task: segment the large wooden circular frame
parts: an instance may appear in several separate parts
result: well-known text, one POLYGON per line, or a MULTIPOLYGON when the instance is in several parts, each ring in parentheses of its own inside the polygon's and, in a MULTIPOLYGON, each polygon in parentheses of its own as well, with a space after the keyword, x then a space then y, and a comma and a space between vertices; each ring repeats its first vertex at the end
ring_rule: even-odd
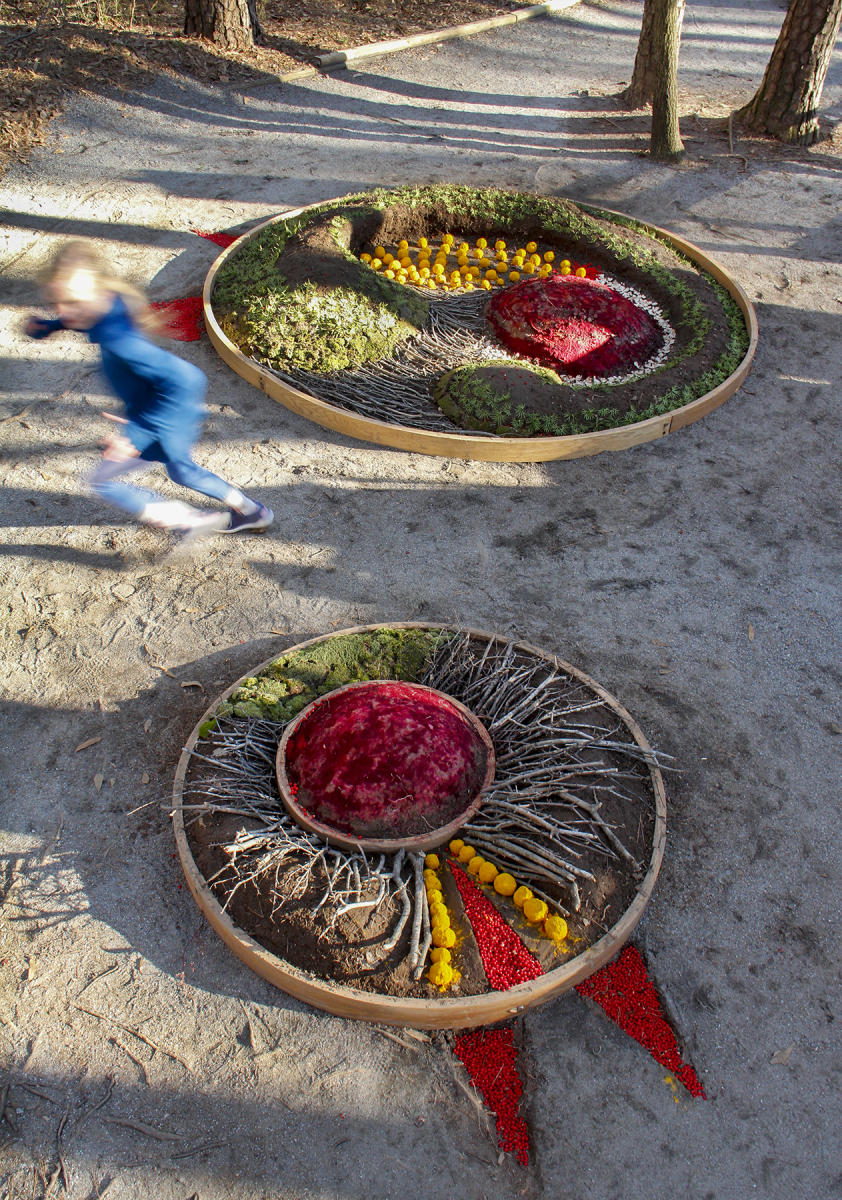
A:
MULTIPOLYGON (((224 251, 212 265, 203 287, 203 310, 208 335, 218 354, 236 373, 287 408, 321 426, 361 440, 406 451, 473 460, 503 462, 540 462, 589 456, 611 450, 621 450, 665 436, 702 418, 732 397, 748 376, 759 338, 756 315, 748 295, 723 266, 692 243, 660 227, 637 221, 641 228, 660 237, 719 282, 733 298, 743 314, 749 334, 749 346, 740 364, 721 384, 690 403, 662 415, 628 425, 585 434, 539 437, 499 437, 477 436, 461 431, 450 433, 427 431, 361 416, 286 385, 253 359, 243 354, 221 329, 214 315, 211 303, 214 281, 221 267, 243 242, 272 224, 339 201, 341 197, 284 212, 258 225, 224 251)), ((615 210, 600 209, 614 216, 630 219, 615 210)))
MULTIPOLYGON (((666 837, 666 799, 661 772, 655 764, 650 745, 634 719, 618 701, 584 672, 531 644, 520 641, 518 647, 581 682, 602 699, 620 718, 648 758, 655 807, 652 846, 648 868, 630 905, 610 930, 584 952, 529 982, 506 989, 467 997, 431 999, 376 994, 313 978, 267 950, 234 923, 216 899, 193 858, 187 838, 182 805, 187 769, 202 726, 246 679, 269 667, 278 657, 277 653, 236 681, 213 701, 193 730, 180 757, 174 779, 172 816, 177 847, 188 885, 197 904, 217 934, 246 965, 275 986, 298 999, 339 1016, 401 1026, 436 1029, 460 1029, 495 1024, 572 988, 613 958, 633 932, 651 896, 663 857, 666 837)), ((278 652, 289 654, 342 635, 361 634, 384 628, 433 631, 453 628, 442 624, 407 622, 354 627, 308 640, 278 652)), ((485 641, 507 641, 486 631, 466 630, 474 638, 485 641)))

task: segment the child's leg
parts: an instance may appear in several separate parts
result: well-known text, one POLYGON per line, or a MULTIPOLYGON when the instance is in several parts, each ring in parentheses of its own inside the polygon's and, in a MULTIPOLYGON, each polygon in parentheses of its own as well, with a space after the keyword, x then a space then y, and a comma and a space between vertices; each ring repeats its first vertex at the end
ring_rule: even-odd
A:
POLYGON ((170 477, 174 482, 206 496, 220 500, 225 506, 234 509, 237 513, 250 514, 262 507, 257 502, 252 500, 224 480, 194 462, 188 455, 184 454, 173 460, 166 461, 165 466, 170 477))
POLYGON ((140 470, 149 468, 152 464, 142 458, 135 457, 122 460, 111 460, 103 458, 89 478, 88 483, 95 495, 136 517, 140 517, 148 504, 162 501, 162 497, 149 490, 136 487, 117 481, 118 477, 140 470))
POLYGON ((94 494, 144 522, 168 529, 194 530, 204 523, 211 523, 218 527, 219 523, 216 513, 213 517, 179 501, 168 501, 152 491, 132 486, 118 481, 118 477, 153 466, 150 461, 138 457, 119 460, 102 459, 88 481, 94 494))

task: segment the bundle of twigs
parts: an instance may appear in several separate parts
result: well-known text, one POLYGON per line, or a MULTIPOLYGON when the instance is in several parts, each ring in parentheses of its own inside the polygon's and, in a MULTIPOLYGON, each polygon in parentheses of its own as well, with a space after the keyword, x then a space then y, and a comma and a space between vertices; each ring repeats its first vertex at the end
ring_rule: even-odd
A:
POLYGON ((624 860, 637 876, 643 868, 599 810, 609 794, 633 809, 639 802, 623 783, 640 779, 640 765, 655 761, 632 739, 612 708, 581 683, 510 642, 488 641, 483 650, 468 632, 440 641, 422 681, 464 702, 486 727, 494 744, 497 762, 495 777, 477 813, 460 832, 466 841, 526 882, 537 894, 568 911, 559 901, 558 888, 566 892, 575 911, 581 907, 580 881, 596 882, 593 872, 582 863, 585 855, 624 860))
MULTIPOLYGON (((504 360, 512 356, 487 334, 484 318, 487 293, 477 292, 438 297, 430 300, 430 326, 386 358, 349 370, 328 374, 301 370, 284 372, 268 367, 282 381, 329 403, 370 418, 434 432, 456 432, 458 427, 441 413, 433 398, 433 385, 442 374, 462 364, 489 359, 504 360)), ((472 430, 473 435, 484 436, 482 431, 472 430)))
POLYGON ((423 878, 423 854, 368 855, 362 851, 350 852, 331 846, 296 823, 287 813, 280 798, 275 771, 275 753, 285 724, 263 719, 218 718, 210 755, 195 747, 191 756, 202 769, 186 781, 182 806, 188 822, 211 814, 234 815, 249 821, 231 840, 219 843, 228 861, 208 881, 223 885, 226 909, 242 888, 270 881, 271 917, 288 902, 314 892, 319 896, 310 910, 312 916, 322 912, 325 928, 332 928, 347 913, 383 909, 397 912, 394 928, 379 948, 385 957, 396 948, 413 913, 406 958, 416 978, 420 976, 430 944, 430 918, 423 878))

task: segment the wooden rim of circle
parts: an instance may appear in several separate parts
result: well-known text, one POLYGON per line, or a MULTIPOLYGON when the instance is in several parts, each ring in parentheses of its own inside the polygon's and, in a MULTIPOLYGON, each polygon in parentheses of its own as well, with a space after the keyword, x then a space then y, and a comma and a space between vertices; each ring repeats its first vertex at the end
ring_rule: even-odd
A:
MULTIPOLYGON (((452 626, 439 623, 391 622, 352 627, 298 643, 280 651, 241 677, 214 700, 194 728, 179 759, 174 779, 172 816, 177 849, 190 891, 209 924, 241 961, 279 989, 315 1007, 343 1017, 394 1025, 434 1029, 461 1029, 494 1024, 571 989, 614 957, 632 934, 650 898, 663 858, 666 835, 666 799, 662 776, 646 738, 628 711, 592 678, 566 662, 524 641, 515 645, 583 683, 617 713, 647 757, 655 804, 652 852, 648 868, 631 903, 612 928, 583 953, 531 981, 503 990, 468 997, 432 999, 380 995, 322 980, 282 960, 238 927, 218 902, 192 856, 185 828, 182 804, 187 768, 202 725, 213 717, 217 709, 247 679, 261 672, 283 655, 302 650, 335 637, 367 633, 382 629, 453 630, 452 626)), ((465 632, 478 640, 508 642, 504 636, 467 628, 465 632)))
POLYGON ((683 428, 718 408, 738 390, 749 373, 757 347, 758 329, 755 311, 747 294, 722 265, 692 243, 667 230, 610 209, 598 209, 608 215, 634 220, 638 226, 662 239, 705 271, 724 287, 743 313, 749 335, 749 347, 735 370, 716 387, 690 403, 661 415, 628 425, 584 434, 542 437, 483 437, 464 432, 432 432, 365 417, 331 404, 283 383, 259 363, 243 354, 218 325, 210 302, 216 275, 229 256, 247 240, 276 222, 343 201, 344 196, 286 211, 263 222, 240 237, 219 255, 207 273, 202 296, 205 323, 211 342, 219 355, 236 373, 293 412, 323 427, 366 442, 407 451, 472 460, 504 462, 536 462, 583 457, 610 450, 621 450, 656 439, 683 428))
POLYGON ((282 800, 288 812, 299 825, 333 845, 353 851, 358 850, 379 854, 397 853, 401 848, 410 853, 432 850, 448 842, 480 807, 483 792, 493 780, 496 762, 496 757, 491 737, 482 722, 460 701, 439 690, 410 681, 382 680, 368 680, 349 683, 313 700, 285 728, 276 753, 276 776, 282 800), (297 802, 290 789, 286 768, 286 750, 289 740, 318 706, 344 693, 363 690, 377 684, 397 684, 437 697, 463 719, 483 745, 487 757, 482 780, 470 801, 458 815, 445 824, 423 834, 393 838, 357 837, 342 832, 314 817, 297 802))

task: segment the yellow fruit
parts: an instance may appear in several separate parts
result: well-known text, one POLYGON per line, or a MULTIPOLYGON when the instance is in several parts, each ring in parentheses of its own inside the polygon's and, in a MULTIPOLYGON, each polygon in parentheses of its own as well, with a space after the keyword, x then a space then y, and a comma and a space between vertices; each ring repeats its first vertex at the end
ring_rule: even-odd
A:
POLYGON ((487 884, 492 882, 499 872, 495 865, 488 861, 484 861, 478 872, 478 876, 481 882, 487 884))
POLYGON ((436 947, 450 948, 454 946, 456 941, 456 936, 451 927, 439 928, 433 930, 433 942, 436 947))
POLYGON ((580 266, 575 270, 575 275, 579 277, 586 277, 587 273, 586 268, 580 266))
POLYGON ((383 257, 383 261, 386 266, 390 265, 394 260, 394 256, 390 253, 386 253, 383 257))
POLYGON ((427 888, 427 895, 428 903, 431 907, 435 903, 443 903, 443 894, 441 890, 436 888, 427 888))
POLYGON ((368 253, 362 253, 360 256, 361 261, 369 264, 372 260, 372 255, 368 253))
POLYGON ((449 963, 451 960, 451 951, 445 947, 434 947, 430 952, 430 958, 432 962, 442 962, 449 963))
POLYGON ((432 274, 437 277, 442 277, 445 273, 445 269, 442 264, 437 262, 432 269, 432 274))
POLYGON ((474 847, 470 846, 469 844, 463 843, 458 852, 458 860, 463 863, 468 863, 477 853, 474 847))
POLYGON ((567 923, 564 918, 556 914, 550 914, 545 920, 543 924, 543 930, 547 937, 554 941, 558 941, 562 940, 567 936, 568 930, 567 923))
POLYGON ((518 271, 513 270, 509 272, 508 278, 512 282, 516 282, 520 279, 520 275, 518 271))
POLYGON ((473 278, 478 278, 480 274, 480 270, 478 266, 474 266, 470 268, 470 273, 473 278))
POLYGON ((565 258, 566 259, 563 259, 560 265, 561 267, 565 267, 569 269, 571 266, 571 262, 565 258))
POLYGON ((430 868, 426 868, 423 872, 423 876, 426 882, 432 886, 439 886, 439 881, 438 876, 434 870, 430 868))
POLYGON ((470 245, 466 242, 461 242, 458 247, 458 252, 462 254, 468 254, 470 250, 470 245))
POLYGON ((385 277, 391 279, 396 279, 395 273, 390 269, 388 269, 383 273, 385 277))
POLYGON ((526 252, 530 254, 535 252, 537 249, 537 242, 531 241, 526 244, 526 252))
POLYGON ((379 270, 382 265, 381 258, 375 257, 371 259, 369 266, 375 270, 379 270))
POLYGON ((523 905, 523 913, 527 920, 533 923, 542 923, 548 914, 548 906, 544 901, 534 897, 527 899, 523 905))
POLYGON ((526 900, 532 898, 533 894, 531 890, 527 887, 522 885, 515 891, 512 898, 514 903, 519 907, 522 907, 526 900))
POLYGON ((498 239, 495 243, 495 250, 501 252, 506 250, 506 243, 503 239, 498 239))
POLYGON ((375 255, 381 259, 381 261, 384 259, 387 252, 383 246, 377 246, 375 250, 375 255))
POLYGON ((512 896, 517 886, 516 881, 512 875, 503 871, 497 875, 493 882, 494 889, 497 893, 503 896, 512 896))
POLYGON ((508 262, 508 256, 505 251, 499 251, 497 254, 497 264, 504 264, 508 262))
POLYGON ((469 291, 474 290, 474 285, 470 278, 467 278, 464 284, 464 290, 469 291))
POLYGON ((447 233, 443 235, 442 242, 444 244, 451 245, 454 241, 454 235, 447 233))
POLYGON ((408 277, 406 272, 403 270, 401 270, 396 273, 396 278, 399 282, 404 283, 406 282, 408 277))
POLYGON ((541 256, 535 252, 534 254, 530 255, 530 260, 536 267, 540 265, 542 261, 541 256))
POLYGON ((439 857, 434 853, 428 853, 425 857, 425 868, 434 870, 438 869, 441 865, 439 857))
POLYGON ((467 869, 470 874, 477 875, 484 861, 481 855, 477 854, 470 859, 467 865, 467 869))
POLYGON ((485 271, 485 278, 492 280, 497 278, 497 272, 493 267, 485 271))
POLYGON ((450 273, 449 279, 451 283, 457 286, 460 284, 461 280, 460 272, 457 270, 455 270, 450 273))
POLYGON ((431 289, 435 291, 437 285, 435 277, 431 276, 426 280, 426 286, 431 289))
POLYGON ((401 239, 398 244, 398 249, 403 251, 408 250, 408 241, 405 239, 401 239))
POLYGON ((546 263, 552 263, 555 257, 554 252, 550 250, 544 253, 543 258, 546 263))
POLYGON ((436 927, 445 928, 449 925, 449 915, 446 906, 441 902, 435 902, 430 904, 430 913, 431 921, 436 927))
POLYGON ((526 262, 522 268, 523 273, 530 275, 534 274, 535 270, 535 265, 531 262, 526 262))
POLYGON ((450 985, 453 979, 453 970, 450 964, 446 962, 439 961, 432 964, 427 973, 428 980, 435 986, 441 988, 445 988, 450 985))
POLYGON ((477 249, 482 250, 486 248, 488 244, 486 239, 482 237, 477 239, 476 244, 477 249))
POLYGON ((426 265, 419 268, 418 273, 421 279, 425 280, 429 277, 430 273, 430 268, 426 265))
POLYGON ((559 269, 559 273, 564 276, 571 274, 571 268, 562 264, 559 269))
POLYGON ((419 237, 418 242, 419 249, 428 249, 428 238, 421 236, 423 237, 419 237))

